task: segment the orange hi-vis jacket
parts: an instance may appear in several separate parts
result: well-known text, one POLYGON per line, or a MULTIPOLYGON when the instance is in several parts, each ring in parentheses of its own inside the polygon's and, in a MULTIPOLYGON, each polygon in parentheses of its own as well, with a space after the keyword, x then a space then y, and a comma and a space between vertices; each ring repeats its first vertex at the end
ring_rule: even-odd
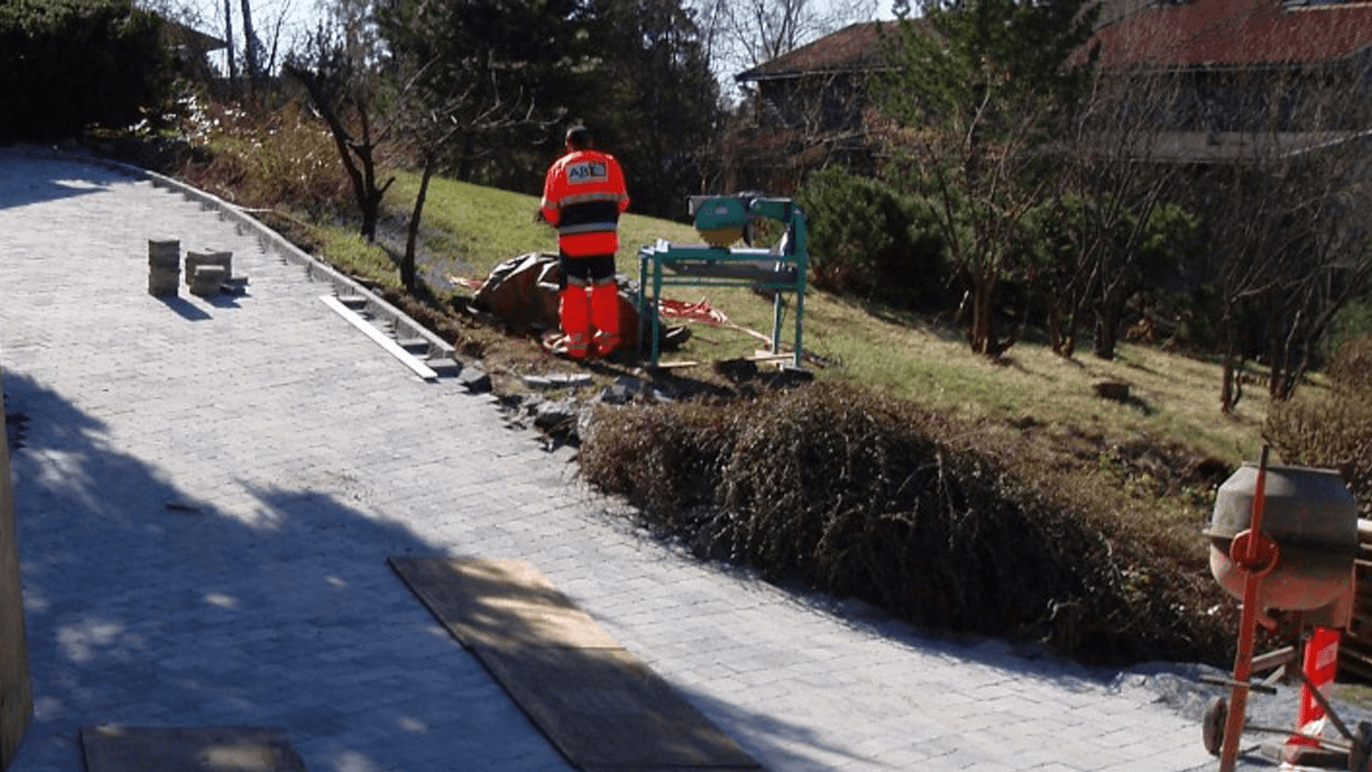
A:
POLYGON ((617 226, 619 215, 628 209, 629 199, 620 167, 614 156, 593 150, 579 150, 567 154, 553 164, 546 175, 541 208, 544 218, 558 229, 560 250, 571 257, 608 254, 613 255, 618 249, 617 226))

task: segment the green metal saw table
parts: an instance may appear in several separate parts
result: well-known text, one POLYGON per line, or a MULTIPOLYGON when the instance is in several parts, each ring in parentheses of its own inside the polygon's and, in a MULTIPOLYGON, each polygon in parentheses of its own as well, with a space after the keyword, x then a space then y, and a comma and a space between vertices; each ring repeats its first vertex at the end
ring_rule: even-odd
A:
POLYGON ((675 244, 662 239, 639 250, 639 282, 637 304, 640 319, 639 350, 643 353, 645 334, 650 342, 650 364, 659 367, 660 322, 659 305, 663 286, 744 286, 773 294, 772 354, 780 354, 784 293, 795 294, 794 339, 791 366, 798 368, 802 366, 803 315, 808 263, 806 220, 803 211, 788 198, 700 197, 692 201, 696 227, 709 244, 675 244), (725 246, 741 237, 749 217, 761 217, 782 222, 786 230, 773 248, 725 246))

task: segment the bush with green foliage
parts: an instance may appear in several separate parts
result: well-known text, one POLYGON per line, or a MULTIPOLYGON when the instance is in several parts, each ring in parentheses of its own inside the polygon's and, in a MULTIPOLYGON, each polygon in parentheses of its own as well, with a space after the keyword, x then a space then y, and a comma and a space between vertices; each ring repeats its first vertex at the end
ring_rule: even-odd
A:
POLYGON ((830 292, 854 294, 918 309, 934 307, 946 297, 947 271, 944 244, 935 224, 928 220, 927 207, 919 207, 884 182, 875 179, 853 175, 838 167, 812 173, 795 197, 806 211, 809 226, 811 263, 815 285, 830 292))
POLYGON ((1316 367, 1322 369, 1326 363, 1331 362, 1339 350, 1344 344, 1361 337, 1372 335, 1372 298, 1361 298, 1353 301, 1336 313, 1328 331, 1321 340, 1317 351, 1318 357, 1316 367))
POLYGON ((0 141, 54 140, 75 136, 92 125, 114 130, 128 127, 144 117, 144 108, 160 110, 168 101, 173 81, 171 61, 163 41, 163 21, 153 13, 132 7, 130 0, 6 0, 0 3, 0 94, 4 95, 5 109, 0 110, 0 141))
POLYGON ((1305 388, 1294 399, 1272 403, 1264 429, 1265 437, 1287 463, 1316 467, 1337 469, 1361 503, 1364 518, 1372 513, 1372 335, 1342 344, 1326 371, 1330 387, 1327 391, 1305 388))

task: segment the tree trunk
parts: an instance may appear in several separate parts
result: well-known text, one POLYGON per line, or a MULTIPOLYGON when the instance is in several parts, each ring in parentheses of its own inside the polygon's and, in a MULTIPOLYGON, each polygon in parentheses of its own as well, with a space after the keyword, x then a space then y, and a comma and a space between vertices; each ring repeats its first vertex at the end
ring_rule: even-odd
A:
POLYGON ((231 0, 224 0, 225 20, 225 30, 227 73, 229 85, 231 94, 235 86, 237 75, 233 38, 232 9, 231 0))
POLYGON ((364 182, 364 188, 360 204, 362 220, 361 234, 370 244, 375 242, 377 225, 379 221, 379 210, 385 188, 377 187, 375 163, 370 146, 353 145, 353 150, 361 162, 364 182))
POLYGON ((971 320, 969 339, 971 349, 974 353, 986 355, 995 349, 994 333, 993 301, 995 282, 995 278, 984 273, 975 273, 973 278, 971 320))
POLYGON ((1236 380, 1238 365, 1241 360, 1235 353, 1234 335, 1228 334, 1222 361, 1222 381, 1220 407, 1223 414, 1230 415, 1238 402, 1240 387, 1236 380))
POLYGON ((1118 341, 1119 311, 1115 304, 1107 301, 1098 307, 1096 315, 1096 326, 1093 347, 1093 353, 1097 358, 1108 361, 1114 358, 1118 341))
POLYGON ((1049 297, 1048 302, 1048 316, 1047 320, 1049 341, 1051 349, 1056 355, 1066 359, 1071 359, 1075 347, 1073 325, 1066 321, 1067 315, 1062 312, 1060 303, 1049 297))
POLYGON ((417 240, 423 208, 426 200, 427 189, 435 167, 435 158, 433 154, 425 154, 421 182, 407 230, 406 248, 401 263, 401 280, 404 287, 412 293, 416 290, 417 275, 416 266, 416 258, 417 240))
POLYGON ((256 38, 253 27, 251 13, 251 5, 250 0, 241 0, 242 24, 244 32, 245 62, 250 88, 255 88, 261 78, 260 68, 255 48, 256 38))

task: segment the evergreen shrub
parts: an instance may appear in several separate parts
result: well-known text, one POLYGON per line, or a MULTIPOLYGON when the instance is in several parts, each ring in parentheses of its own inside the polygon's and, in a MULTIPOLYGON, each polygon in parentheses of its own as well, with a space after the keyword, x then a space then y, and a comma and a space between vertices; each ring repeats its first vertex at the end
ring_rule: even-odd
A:
POLYGON ((795 196, 806 212, 809 226, 812 278, 816 286, 827 291, 878 300, 913 309, 935 308, 943 297, 948 276, 943 239, 924 213, 925 209, 880 180, 850 174, 843 169, 831 168, 812 174, 795 196))
POLYGON ((56 140, 77 136, 91 126, 120 130, 141 121, 147 108, 157 114, 168 102, 173 80, 171 61, 163 41, 163 21, 153 13, 132 7, 130 0, 6 0, 0 3, 0 94, 4 95, 5 109, 0 110, 0 142, 56 140))

